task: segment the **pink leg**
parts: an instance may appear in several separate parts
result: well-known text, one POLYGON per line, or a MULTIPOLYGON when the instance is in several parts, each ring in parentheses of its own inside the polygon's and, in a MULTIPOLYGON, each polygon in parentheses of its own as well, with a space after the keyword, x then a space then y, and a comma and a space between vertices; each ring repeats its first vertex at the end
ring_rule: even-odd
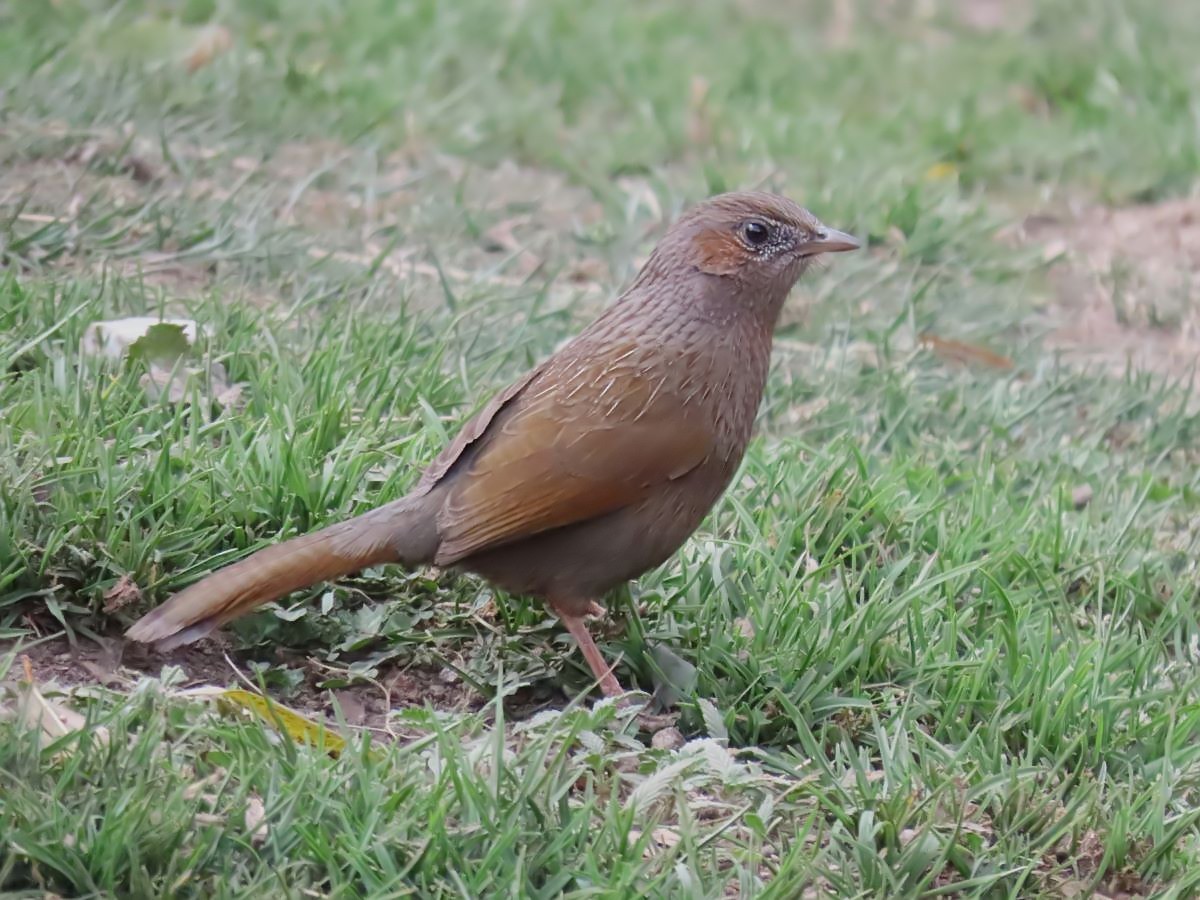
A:
MULTIPOLYGON (((619 682, 612 673, 612 666, 606 662, 591 636, 583 616, 566 612, 554 604, 550 604, 579 646, 593 674, 598 681, 602 692, 606 697, 620 696, 625 693, 619 682)), ((594 602, 590 602, 588 611, 594 614, 598 611, 603 614, 603 608, 594 602)))

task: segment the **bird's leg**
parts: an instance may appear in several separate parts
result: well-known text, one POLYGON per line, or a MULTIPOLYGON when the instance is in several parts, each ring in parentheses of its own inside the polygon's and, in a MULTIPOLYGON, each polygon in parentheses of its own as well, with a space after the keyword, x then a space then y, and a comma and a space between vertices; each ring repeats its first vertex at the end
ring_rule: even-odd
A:
MULTIPOLYGON (((584 615, 570 611, 562 605, 552 602, 551 606, 579 646, 589 667, 599 683, 602 693, 607 697, 621 696, 624 692, 619 682, 612 673, 613 666, 607 663, 590 635, 584 615)), ((588 601, 587 612, 594 615, 604 613, 603 607, 593 601, 588 601)))

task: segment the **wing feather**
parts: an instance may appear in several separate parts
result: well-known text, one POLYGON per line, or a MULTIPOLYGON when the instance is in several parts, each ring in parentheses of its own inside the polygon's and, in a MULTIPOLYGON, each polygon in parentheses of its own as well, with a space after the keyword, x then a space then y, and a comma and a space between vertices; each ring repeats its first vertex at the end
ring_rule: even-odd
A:
POLYGON ((446 470, 462 457, 462 466, 455 471, 437 521, 441 538, 436 563, 447 566, 468 556, 551 529, 597 517, 640 501, 657 485, 686 474, 708 458, 713 444, 712 427, 670 391, 662 390, 662 376, 647 375, 633 366, 618 372, 575 371, 567 378, 540 372, 501 402, 473 437, 469 460, 461 448, 446 470))

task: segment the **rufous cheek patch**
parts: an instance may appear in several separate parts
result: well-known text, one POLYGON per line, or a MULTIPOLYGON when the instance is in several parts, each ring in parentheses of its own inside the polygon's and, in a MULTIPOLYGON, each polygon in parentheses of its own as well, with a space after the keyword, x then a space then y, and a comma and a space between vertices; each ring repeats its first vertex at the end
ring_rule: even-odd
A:
POLYGON ((730 231, 710 229, 699 233, 694 240, 697 253, 698 268, 707 274, 720 275, 730 275, 738 271, 747 260, 748 252, 730 231))

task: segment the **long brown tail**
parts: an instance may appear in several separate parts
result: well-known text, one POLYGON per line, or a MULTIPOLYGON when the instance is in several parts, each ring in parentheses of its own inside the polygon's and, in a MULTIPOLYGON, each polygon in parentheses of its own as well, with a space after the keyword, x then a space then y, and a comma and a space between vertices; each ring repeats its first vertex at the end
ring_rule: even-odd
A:
POLYGON ((420 502, 404 498, 361 516, 264 549, 193 584, 135 622, 127 631, 128 638, 141 642, 154 642, 165 651, 197 640, 260 605, 307 586, 386 562, 418 563, 432 558, 437 546, 436 531, 432 516, 420 502))

